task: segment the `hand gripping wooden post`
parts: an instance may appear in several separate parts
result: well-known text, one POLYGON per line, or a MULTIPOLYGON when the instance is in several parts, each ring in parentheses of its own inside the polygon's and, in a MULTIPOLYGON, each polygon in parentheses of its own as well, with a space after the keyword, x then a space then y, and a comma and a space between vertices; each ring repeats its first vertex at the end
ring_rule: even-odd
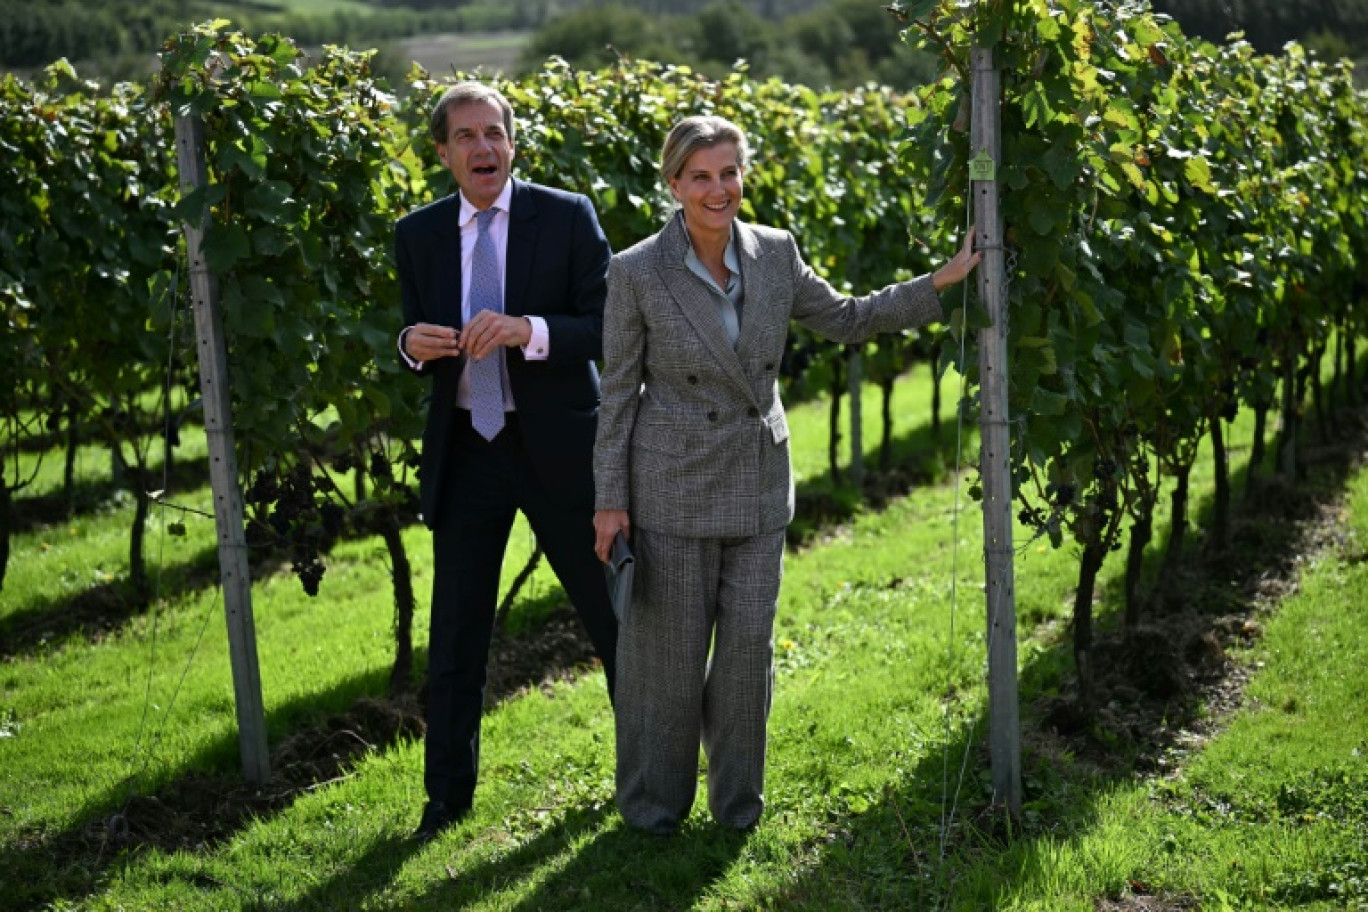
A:
MULTIPOLYGON (((205 262, 202 248, 208 213, 183 226, 189 264, 205 426, 208 448, 224 603, 244 779, 261 784, 270 776, 269 759, 251 599, 251 587, 243 520, 243 504, 238 484, 227 370, 227 356, 218 299, 218 287, 205 262)), ((178 116, 174 119, 181 192, 187 194, 207 183, 202 122, 195 116, 178 116)))
POLYGON ((973 80, 971 135, 971 186, 977 249, 984 253, 978 271, 978 291, 991 323, 979 334, 981 458, 986 569, 990 751, 994 803, 1004 805, 1013 817, 1019 817, 1022 807, 1012 534, 1013 530, 1009 416, 1007 406, 1007 324, 1006 272, 996 170, 1001 154, 1000 127, 1000 80, 989 49, 976 49, 971 52, 973 80))

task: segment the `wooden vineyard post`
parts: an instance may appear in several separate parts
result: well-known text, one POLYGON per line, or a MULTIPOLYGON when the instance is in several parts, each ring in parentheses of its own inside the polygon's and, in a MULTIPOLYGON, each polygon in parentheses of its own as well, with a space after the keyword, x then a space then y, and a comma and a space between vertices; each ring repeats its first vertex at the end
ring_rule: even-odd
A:
MULTIPOLYGON (((227 370, 227 355, 218 300, 218 287, 205 262, 202 247, 208 220, 207 212, 194 223, 183 224, 189 264, 205 428, 207 437, 224 606, 227 624, 243 774, 248 782, 263 783, 270 776, 269 759, 251 599, 251 586, 243 519, 243 504, 238 482, 227 370)), ((195 116, 176 116, 175 130, 181 191, 184 196, 207 183, 202 122, 195 116)))
POLYGON ((850 403, 851 473, 851 481, 857 492, 857 499, 862 501, 864 497, 864 490, 865 469, 863 455, 863 411, 862 406, 863 360, 862 346, 851 345, 847 359, 847 384, 850 403))
POLYGON ((1013 529, 1009 418, 1007 406, 1007 321, 1006 272, 996 170, 1001 154, 1000 123, 1000 80, 989 49, 974 49, 971 54, 973 76, 970 174, 977 248, 984 254, 977 272, 978 292, 991 323, 979 333, 981 457, 987 608, 990 753, 994 804, 1004 805, 1013 817, 1019 817, 1022 806, 1020 746, 1012 535, 1013 529))

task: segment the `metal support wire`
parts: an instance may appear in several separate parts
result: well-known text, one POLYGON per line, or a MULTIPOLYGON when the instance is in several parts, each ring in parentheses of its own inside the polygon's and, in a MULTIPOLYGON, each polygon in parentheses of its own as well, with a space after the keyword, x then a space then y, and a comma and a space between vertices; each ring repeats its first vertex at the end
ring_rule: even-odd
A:
MULTIPOLYGON (((170 699, 145 748, 143 742, 152 703, 152 686, 156 664, 160 614, 158 608, 161 598, 161 583, 165 560, 166 514, 167 508, 197 513, 201 511, 168 503, 161 495, 156 500, 161 508, 161 529, 158 547, 158 557, 152 598, 150 642, 143 708, 135 741, 129 760, 129 771, 125 781, 125 793, 119 809, 106 823, 106 839, 128 833, 127 810, 137 790, 137 785, 154 759, 155 753, 185 681, 197 655, 210 619, 218 603, 217 597, 211 601, 201 622, 199 631, 170 699)), ((170 420, 170 401, 169 384, 173 368, 180 308, 180 264, 178 260, 171 292, 173 301, 168 342, 166 417, 163 440, 169 436, 170 420)), ((169 452, 164 452, 162 472, 162 494, 169 488, 169 452)), ((105 850, 102 843, 99 855, 105 850)))
MULTIPOLYGON (((967 768, 969 751, 973 736, 973 725, 966 744, 954 790, 954 798, 950 799, 949 776, 949 750, 952 733, 949 702, 954 691, 953 671, 955 666, 956 620, 958 597, 959 518, 962 511, 963 438, 967 393, 967 374, 965 370, 967 328, 961 326, 959 362, 961 371, 956 426, 955 476, 951 558, 952 563, 949 636, 947 646, 943 750, 942 789, 940 835, 940 859, 946 858, 950 834, 967 768)), ((966 193, 964 229, 966 234, 972 230, 972 194, 966 193)), ((961 283, 961 313, 967 316, 969 303, 968 281, 961 283)))

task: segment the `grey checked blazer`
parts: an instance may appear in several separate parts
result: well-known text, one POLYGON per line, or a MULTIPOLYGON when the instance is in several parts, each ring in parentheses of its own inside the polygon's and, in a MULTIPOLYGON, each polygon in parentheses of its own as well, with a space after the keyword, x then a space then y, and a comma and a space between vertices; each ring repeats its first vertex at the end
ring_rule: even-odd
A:
POLYGON ((604 320, 604 369, 594 461, 597 509, 627 509, 635 526, 685 537, 749 537, 782 529, 792 519, 794 500, 786 417, 778 393, 777 377, 791 319, 838 342, 860 342, 878 333, 923 325, 942 318, 941 304, 928 275, 861 297, 842 296, 804 263, 789 232, 737 222, 734 228, 744 294, 740 335, 735 349, 730 345, 706 284, 684 264, 688 241, 682 213, 677 212, 661 231, 612 258, 604 320))

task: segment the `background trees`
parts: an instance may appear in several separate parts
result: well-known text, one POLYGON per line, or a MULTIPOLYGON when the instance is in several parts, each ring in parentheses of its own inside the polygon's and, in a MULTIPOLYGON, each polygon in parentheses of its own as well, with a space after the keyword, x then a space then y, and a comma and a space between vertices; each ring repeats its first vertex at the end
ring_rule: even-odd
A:
POLYGON ((603 65, 621 56, 686 64, 718 78, 744 59, 751 74, 760 77, 775 75, 789 82, 812 86, 853 87, 871 80, 904 90, 931 80, 935 74, 933 58, 899 41, 896 28, 882 5, 866 0, 831 0, 804 10, 788 5, 779 17, 766 18, 761 7, 736 0, 713 0, 703 5, 682 5, 669 13, 650 13, 641 5, 615 3, 604 6, 586 6, 558 17, 534 34, 522 58, 523 69, 534 69, 549 56, 561 56, 579 68, 603 65))
MULTIPOLYGON (((581 67, 605 66, 619 55, 693 65, 716 77, 744 57, 755 74, 815 86, 851 87, 870 80, 905 89, 931 81, 937 72, 932 58, 901 42, 880 0, 466 0, 281 0, 277 3, 194 0, 107 0, 92 9, 66 0, 0 0, 0 68, 34 69, 63 56, 81 63, 84 74, 144 80, 155 66, 154 55, 164 39, 197 19, 220 15, 249 31, 277 30, 310 47, 331 43, 370 48, 410 37, 512 30, 527 36, 520 71, 535 71, 549 55, 561 56, 581 67)), ((1260 53, 1276 53, 1287 41, 1299 41, 1326 59, 1368 57, 1368 0, 1156 0, 1154 10, 1176 17, 1186 33, 1218 41, 1239 30, 1260 53)), ((380 57, 396 84, 409 64, 401 52, 380 57)))

